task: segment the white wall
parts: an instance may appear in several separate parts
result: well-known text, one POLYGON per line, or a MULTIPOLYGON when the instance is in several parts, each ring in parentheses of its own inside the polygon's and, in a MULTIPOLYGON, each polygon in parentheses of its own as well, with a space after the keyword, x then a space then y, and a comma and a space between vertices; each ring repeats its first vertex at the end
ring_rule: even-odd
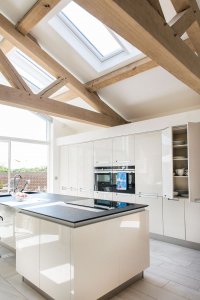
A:
POLYGON ((200 109, 196 110, 162 117, 137 122, 124 125, 107 128, 97 130, 97 131, 88 132, 57 138, 57 145, 65 145, 69 144, 78 143, 112 137, 137 133, 144 132, 159 130, 163 129, 170 126, 176 126, 185 124, 189 122, 200 122, 200 109))

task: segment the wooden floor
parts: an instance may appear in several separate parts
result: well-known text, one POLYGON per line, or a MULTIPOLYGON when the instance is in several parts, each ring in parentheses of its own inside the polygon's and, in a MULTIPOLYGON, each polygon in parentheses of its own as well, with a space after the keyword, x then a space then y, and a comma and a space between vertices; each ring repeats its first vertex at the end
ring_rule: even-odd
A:
MULTIPOLYGON (((144 273, 144 279, 135 283, 119 294, 115 296, 112 300, 150 300, 154 299, 161 300, 178 300, 185 299, 200 300, 200 251, 190 249, 162 242, 154 240, 151 240, 151 266, 144 273)), ((0 247, 0 300, 40 300, 45 299, 21 280, 21 276, 16 273, 15 268, 15 258, 12 252, 3 247, 0 247)), ((88 300, 84 298, 80 300, 88 300)))

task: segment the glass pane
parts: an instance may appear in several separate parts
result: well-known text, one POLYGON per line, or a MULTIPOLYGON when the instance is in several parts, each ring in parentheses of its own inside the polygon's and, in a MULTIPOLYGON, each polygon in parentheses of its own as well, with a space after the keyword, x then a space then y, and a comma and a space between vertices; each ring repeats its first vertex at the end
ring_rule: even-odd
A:
POLYGON ((37 190, 46 191, 47 189, 47 172, 48 150, 48 145, 41 145, 29 143, 13 142, 11 144, 11 186, 13 187, 14 176, 17 174, 20 174, 22 178, 15 181, 18 185, 16 191, 20 191, 23 189, 27 191, 39 191, 37 190))
POLYGON ((35 114, 28 111, 16 108, 3 105, 0 105, 0 116, 1 114, 0 123, 0 136, 15 137, 20 138, 33 139, 37 140, 46 141, 47 139, 46 132, 47 134, 47 124, 46 120, 43 119, 35 114))
POLYGON ((113 53, 122 51, 122 47, 120 45, 112 35, 102 23, 74 2, 72 0, 62 11, 65 16, 70 20, 79 31, 93 46, 100 54, 104 57, 108 56, 113 53))
POLYGON ((0 194, 3 194, 8 193, 8 144, 9 143, 0 141, 0 194))
POLYGON ((56 78, 54 77, 29 57, 22 52, 18 49, 14 48, 13 50, 9 52, 8 57, 11 62, 19 73, 23 78, 34 93, 38 93, 41 89, 43 89, 52 83, 56 78))

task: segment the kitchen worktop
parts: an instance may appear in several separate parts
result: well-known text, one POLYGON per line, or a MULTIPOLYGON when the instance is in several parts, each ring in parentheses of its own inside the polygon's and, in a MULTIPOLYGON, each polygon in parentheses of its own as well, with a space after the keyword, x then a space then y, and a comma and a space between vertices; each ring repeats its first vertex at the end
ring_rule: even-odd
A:
POLYGON ((132 203, 126 206, 122 207, 115 208, 107 210, 103 210, 81 206, 76 206, 72 204, 79 200, 87 201, 90 199, 86 199, 78 197, 68 196, 56 194, 46 193, 34 193, 36 194, 31 194, 21 201, 12 196, 0 197, 0 203, 13 208, 14 209, 19 212, 35 216, 53 221, 59 223, 64 223, 71 227, 77 227, 100 221, 117 217, 121 214, 125 214, 134 213, 132 212, 144 209, 147 205, 138 204, 132 203))

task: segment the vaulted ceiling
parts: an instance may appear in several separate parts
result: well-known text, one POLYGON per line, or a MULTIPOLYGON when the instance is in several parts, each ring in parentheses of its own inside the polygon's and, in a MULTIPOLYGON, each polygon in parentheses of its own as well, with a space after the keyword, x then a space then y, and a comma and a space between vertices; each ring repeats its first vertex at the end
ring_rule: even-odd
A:
POLYGON ((97 71, 68 43, 54 31, 49 22, 70 0, 42 0, 38 1, 14 0, 7 0, 0 4, 0 33, 4 38, 1 43, 0 62, 0 70, 10 83, 12 87, 0 86, 0 102, 11 105, 45 113, 65 119, 106 126, 113 126, 133 121, 200 108, 200 27, 199 0, 111 0, 79 0, 75 1, 110 28, 137 48, 142 51, 141 56, 135 57, 130 57, 107 68, 97 71), (44 89, 37 95, 33 93, 16 70, 5 56, 14 46, 20 49, 57 78, 53 83, 44 89), (68 91, 52 95, 64 86, 67 86, 68 91))

